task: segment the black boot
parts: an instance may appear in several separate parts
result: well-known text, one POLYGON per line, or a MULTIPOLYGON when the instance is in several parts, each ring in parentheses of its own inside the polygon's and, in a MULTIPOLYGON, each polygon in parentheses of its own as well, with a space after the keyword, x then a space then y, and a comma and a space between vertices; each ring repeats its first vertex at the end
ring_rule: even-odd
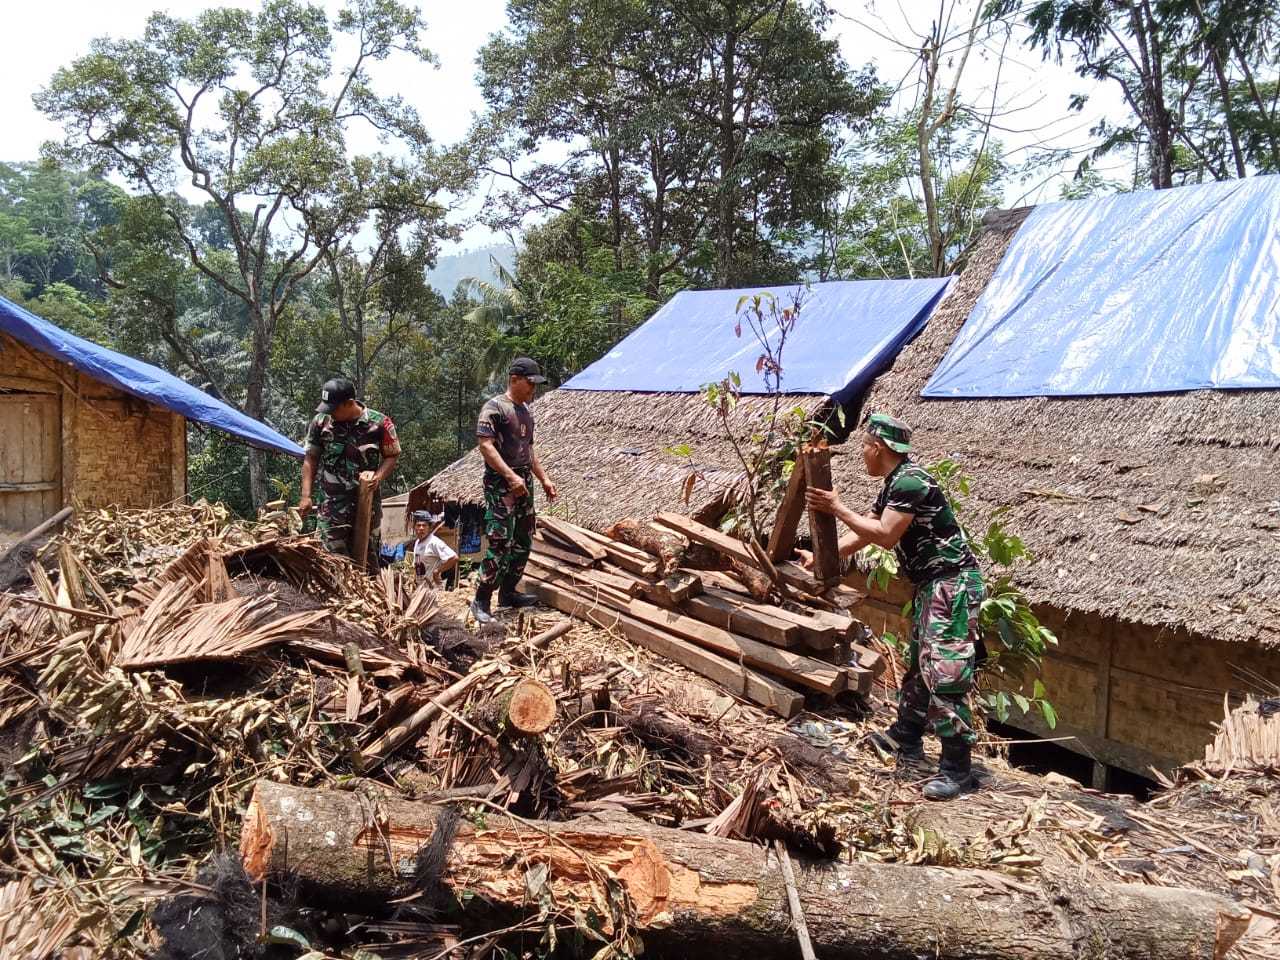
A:
POLYGON ((527 608, 535 606, 540 602, 536 595, 519 592, 516 588, 520 578, 516 578, 501 585, 498 595, 498 602, 499 606, 517 609, 527 608))
POLYGON ((915 766, 924 762, 925 756, 922 742, 923 728, 900 719, 883 732, 879 731, 872 732, 869 736, 870 741, 880 751, 894 756, 898 766, 915 766))
POLYGON ((482 584, 477 587, 475 596, 469 608, 472 615, 479 624, 491 623, 493 619, 491 612, 492 587, 482 584))
POLYGON ((950 800, 969 790, 973 789, 974 783, 971 770, 971 746, 963 737, 951 737, 942 740, 942 750, 938 774, 923 787, 923 794, 929 800, 950 800))

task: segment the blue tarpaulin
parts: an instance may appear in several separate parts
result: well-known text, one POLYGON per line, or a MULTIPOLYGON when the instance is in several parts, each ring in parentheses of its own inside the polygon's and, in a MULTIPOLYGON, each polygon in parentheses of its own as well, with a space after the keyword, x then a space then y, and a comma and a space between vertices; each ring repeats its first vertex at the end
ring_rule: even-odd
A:
POLYGON ((157 367, 103 347, 67 332, 0 296, 0 331, 33 349, 72 366, 90 376, 144 400, 164 407, 202 424, 228 432, 255 446, 301 458, 305 452, 300 446, 268 426, 236 410, 225 403, 157 367))
MULTIPOLYGON (((842 281, 816 283, 804 292, 800 316, 784 347, 782 390, 789 393, 839 394, 842 402, 856 394, 922 327, 949 284, 946 279, 842 281)), ((600 359, 563 385, 570 389, 651 392, 693 392, 735 370, 741 377, 743 393, 767 393, 763 378, 755 370, 762 349, 743 321, 742 337, 734 336, 739 297, 760 293, 762 288, 737 290, 685 291, 677 294, 641 326, 600 359)), ((780 309, 791 305, 796 286, 768 288, 780 309)))
POLYGON ((1017 232, 987 288, 922 393, 929 398, 1110 395, 1214 389, 1280 387, 1280 177, 1266 177, 1052 204, 1036 207, 1017 232))

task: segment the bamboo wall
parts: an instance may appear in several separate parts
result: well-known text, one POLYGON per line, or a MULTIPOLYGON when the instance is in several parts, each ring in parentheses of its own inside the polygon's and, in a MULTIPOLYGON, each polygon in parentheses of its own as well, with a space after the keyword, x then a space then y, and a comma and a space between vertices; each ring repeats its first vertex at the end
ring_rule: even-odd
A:
POLYGON ((172 501, 186 494, 186 418, 158 405, 150 404, 81 373, 74 368, 32 350, 0 334, 0 389, 12 394, 31 393, 56 396, 60 407, 58 450, 62 505, 78 502, 89 507, 113 505, 135 507, 152 506, 172 501))
MULTIPOLYGON (((1186 762, 1201 758, 1224 714, 1224 696, 1249 687, 1239 674, 1250 673, 1273 680, 1280 675, 1280 650, 1191 634, 1183 629, 1164 629, 1091 614, 1072 613, 1041 606, 1036 615, 1059 637, 1059 645, 1045 657, 1041 678, 1058 715, 1057 728, 1049 732, 1038 713, 1022 717, 1015 708, 1008 723, 1041 736, 1076 738, 1061 744, 1098 762, 1150 777, 1150 766, 1165 773, 1186 762)), ((895 581, 887 591, 874 591, 853 613, 879 634, 887 630, 906 641, 911 628, 901 612, 910 595, 908 585, 895 581)))

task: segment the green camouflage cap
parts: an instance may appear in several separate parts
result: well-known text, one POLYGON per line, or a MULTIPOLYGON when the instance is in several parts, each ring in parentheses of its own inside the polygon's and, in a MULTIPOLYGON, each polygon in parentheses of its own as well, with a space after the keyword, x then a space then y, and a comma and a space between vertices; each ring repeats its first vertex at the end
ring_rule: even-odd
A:
POLYGON ((872 415, 868 418, 867 429, 871 435, 883 441, 890 449, 903 454, 909 453, 911 449, 910 440, 912 432, 910 427, 900 420, 886 414, 877 413, 872 415))

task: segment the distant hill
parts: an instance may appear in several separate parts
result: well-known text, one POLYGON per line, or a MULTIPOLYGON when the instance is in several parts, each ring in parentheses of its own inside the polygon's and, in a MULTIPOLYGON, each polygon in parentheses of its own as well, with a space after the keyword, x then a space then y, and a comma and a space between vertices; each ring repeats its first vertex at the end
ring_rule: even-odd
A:
POLYGON ((516 252, 510 245, 499 243, 460 253, 440 257, 435 268, 428 272, 427 279, 429 284, 447 298, 452 297, 458 283, 464 279, 473 277, 496 282, 497 278, 491 260, 495 259, 510 271, 513 266, 516 252))

